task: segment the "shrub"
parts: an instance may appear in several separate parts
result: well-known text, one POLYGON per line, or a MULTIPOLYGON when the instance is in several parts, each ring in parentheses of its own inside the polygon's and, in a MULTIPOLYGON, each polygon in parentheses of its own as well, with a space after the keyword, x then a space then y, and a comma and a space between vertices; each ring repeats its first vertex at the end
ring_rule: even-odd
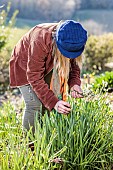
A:
POLYGON ((89 37, 86 45, 85 52, 85 56, 86 56, 85 60, 85 64, 86 70, 91 71, 101 71, 106 70, 105 65, 110 59, 113 61, 113 34, 111 33, 102 35, 99 36, 93 35, 89 37))
POLYGON ((8 3, 8 5, 6 9, 7 10, 2 10, 0 13, 0 33, 1 31, 0 38, 0 50, 4 47, 7 42, 8 39, 10 35, 10 28, 14 25, 15 21, 15 18, 18 12, 17 10, 14 12, 12 17, 7 21, 8 14, 10 10, 11 4, 12 3, 8 3))
POLYGON ((96 78, 93 84, 93 90, 96 90, 94 91, 99 90, 99 91, 102 90, 104 92, 108 90, 109 91, 111 89, 113 89, 113 71, 109 72, 105 72, 105 74, 101 74, 100 76, 96 78))
POLYGON ((9 63, 9 59, 12 49, 11 49, 8 47, 6 47, 7 42, 8 42, 10 37, 12 33, 11 34, 11 29, 15 22, 15 18, 18 12, 19 11, 15 11, 12 16, 8 21, 7 17, 8 19, 8 12, 9 14, 11 4, 9 3, 5 11, 4 8, 0 13, 0 93, 3 93, 6 89, 8 84, 9 78, 8 67, 9 63))
POLYGON ((7 36, 4 26, 4 19, 5 11, 2 11, 0 14, 0 33, 1 31, 0 38, 0 52, 1 50, 5 45, 7 40, 7 36))

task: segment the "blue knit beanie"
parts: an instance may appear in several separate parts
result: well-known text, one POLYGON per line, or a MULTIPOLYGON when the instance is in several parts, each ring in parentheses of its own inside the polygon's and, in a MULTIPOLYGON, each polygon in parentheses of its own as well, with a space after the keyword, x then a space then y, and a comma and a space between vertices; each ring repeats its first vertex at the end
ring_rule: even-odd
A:
POLYGON ((80 56, 84 49, 87 39, 87 31, 83 28, 81 24, 72 20, 66 20, 66 21, 62 23, 59 27, 56 32, 56 43, 58 48, 62 55, 63 54, 65 57, 70 58, 78 58, 76 57, 80 56))

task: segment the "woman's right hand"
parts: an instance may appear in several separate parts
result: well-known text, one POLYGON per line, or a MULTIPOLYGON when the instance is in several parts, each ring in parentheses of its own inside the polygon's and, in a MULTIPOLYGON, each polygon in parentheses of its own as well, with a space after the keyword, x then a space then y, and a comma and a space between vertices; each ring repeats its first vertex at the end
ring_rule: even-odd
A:
POLYGON ((66 115, 70 113, 71 109, 71 107, 69 103, 62 100, 61 100, 57 102, 54 108, 56 111, 62 114, 65 114, 66 115))

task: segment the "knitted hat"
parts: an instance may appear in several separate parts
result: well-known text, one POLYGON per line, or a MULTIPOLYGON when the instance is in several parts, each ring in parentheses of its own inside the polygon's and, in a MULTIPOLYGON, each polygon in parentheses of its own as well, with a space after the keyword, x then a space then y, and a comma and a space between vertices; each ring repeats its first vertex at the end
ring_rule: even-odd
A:
POLYGON ((56 32, 56 43, 58 48, 62 55, 63 54, 65 57, 70 58, 75 58, 79 56, 80 56, 84 49, 87 39, 87 31, 83 28, 81 24, 72 20, 66 20, 66 21, 62 23, 59 27, 56 32))

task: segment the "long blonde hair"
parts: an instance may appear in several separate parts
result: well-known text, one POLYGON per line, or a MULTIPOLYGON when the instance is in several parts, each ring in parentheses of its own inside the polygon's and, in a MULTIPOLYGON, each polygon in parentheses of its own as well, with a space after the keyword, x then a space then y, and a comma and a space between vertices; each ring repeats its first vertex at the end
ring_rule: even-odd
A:
MULTIPOLYGON (((53 75, 53 79, 52 77, 53 84, 52 89, 54 93, 55 93, 58 98, 58 96, 62 97, 63 100, 66 101, 68 94, 68 89, 69 91, 68 86, 69 75, 71 68, 71 66, 70 59, 62 55, 60 51, 58 49, 55 43, 53 48, 54 54, 54 60, 53 75)), ((80 56, 74 59, 73 60, 74 64, 79 66, 80 70, 82 67, 82 56, 80 56)))
MULTIPOLYGON (((64 22, 62 21, 58 22, 60 23, 49 23, 41 24, 39 25, 43 28, 47 28, 48 29, 53 26, 54 26, 54 28, 52 34, 53 39, 52 44, 53 42, 52 47, 53 45, 52 55, 54 59, 53 73, 52 78, 51 85, 50 87, 53 91, 57 97, 62 97, 62 99, 66 101, 68 93, 68 87, 69 73, 71 68, 70 59, 62 55, 58 48, 57 47, 56 42, 54 38, 55 37, 56 29, 64 22)), ((82 56, 80 56, 74 59, 73 60, 74 63, 78 65, 81 70, 82 66, 82 56)))

